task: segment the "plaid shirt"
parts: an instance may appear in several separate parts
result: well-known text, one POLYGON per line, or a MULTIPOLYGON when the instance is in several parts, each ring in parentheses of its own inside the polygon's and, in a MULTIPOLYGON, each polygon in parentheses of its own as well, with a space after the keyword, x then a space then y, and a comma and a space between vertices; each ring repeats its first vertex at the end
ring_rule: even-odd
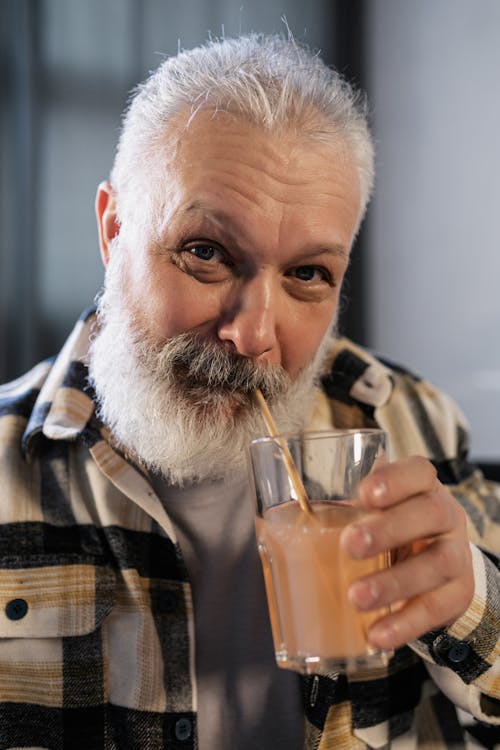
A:
MULTIPOLYGON (((197 748, 193 610, 189 579, 172 524, 143 472, 112 448, 98 419, 84 364, 93 317, 90 312, 82 317, 56 360, 43 362, 22 378, 0 389, 0 551, 0 748, 151 750, 197 748)), ((389 432, 391 458, 417 453, 429 457, 466 511, 469 519, 476 581, 475 598, 466 613, 448 629, 433 632, 397 651, 388 668, 358 679, 338 675, 302 678, 307 748, 462 747, 465 738, 454 705, 462 707, 483 722, 500 723, 499 571, 494 551, 499 549, 500 489, 466 464, 467 434, 463 419, 449 399, 425 382, 372 356, 342 339, 331 344, 331 368, 323 378, 310 428, 380 426, 389 432)))

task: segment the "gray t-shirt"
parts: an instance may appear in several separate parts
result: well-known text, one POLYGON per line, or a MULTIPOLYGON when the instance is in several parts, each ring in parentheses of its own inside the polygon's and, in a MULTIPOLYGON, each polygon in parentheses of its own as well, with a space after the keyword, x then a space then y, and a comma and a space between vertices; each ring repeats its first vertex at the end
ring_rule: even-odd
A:
POLYGON ((199 750, 298 750, 303 747, 304 724, 298 675, 276 667, 263 580, 255 537, 253 505, 248 479, 239 477, 230 482, 216 482, 178 488, 156 479, 153 485, 174 525, 192 583, 195 625, 195 654, 198 700, 199 750))

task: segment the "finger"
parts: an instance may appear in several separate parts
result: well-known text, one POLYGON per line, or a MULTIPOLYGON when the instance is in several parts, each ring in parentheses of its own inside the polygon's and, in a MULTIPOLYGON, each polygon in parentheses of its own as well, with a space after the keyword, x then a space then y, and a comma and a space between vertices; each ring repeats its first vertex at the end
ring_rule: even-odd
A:
POLYGON ((462 579, 461 600, 457 606, 467 607, 473 595, 473 579, 471 555, 469 546, 451 538, 440 538, 425 548, 419 555, 409 558, 395 566, 355 581, 348 590, 349 601, 357 608, 364 611, 374 610, 413 598, 444 586, 453 580, 462 579))
POLYGON ((398 503, 413 495, 425 493, 435 490, 438 482, 436 469, 428 460, 418 456, 412 456, 393 463, 386 464, 375 470, 360 483, 357 495, 361 504, 367 508, 384 508, 398 503))
POLYGON ((456 531, 458 535, 466 537, 466 522, 463 510, 449 492, 440 486, 439 492, 431 492, 409 498, 406 502, 396 505, 381 512, 365 514, 345 528, 342 533, 340 542, 343 550, 353 558, 367 558, 388 549, 395 549, 408 545, 417 539, 426 539, 456 531))
POLYGON ((462 580, 456 580, 425 595, 417 597, 409 601, 401 608, 378 620, 368 631, 368 641, 375 647, 379 649, 392 649, 397 648, 421 636, 431 630, 447 626, 460 617, 467 608, 468 604, 463 605, 462 588, 462 580))

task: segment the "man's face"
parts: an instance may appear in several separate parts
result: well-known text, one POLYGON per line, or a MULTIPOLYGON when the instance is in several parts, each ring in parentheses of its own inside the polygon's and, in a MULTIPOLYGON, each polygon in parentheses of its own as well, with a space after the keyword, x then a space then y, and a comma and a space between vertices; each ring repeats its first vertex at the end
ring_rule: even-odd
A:
POLYGON ((343 147, 306 144, 290 134, 281 138, 264 134, 226 115, 203 112, 170 143, 162 190, 155 208, 162 219, 162 230, 142 237, 134 224, 125 222, 118 236, 113 192, 103 187, 98 194, 101 246, 107 266, 105 291, 99 306, 100 329, 93 341, 90 356, 90 374, 99 401, 99 413, 117 441, 144 465, 174 484, 231 477, 244 470, 245 449, 250 439, 263 433, 262 417, 252 395, 257 386, 268 399, 280 432, 303 430, 313 405, 315 379, 322 363, 323 342, 334 317, 359 209, 358 175, 343 147))
POLYGON ((202 111, 169 142, 170 153, 160 196, 162 227, 157 237, 138 243, 119 243, 120 252, 127 252, 123 294, 136 324, 149 340, 160 345, 180 333, 193 332, 205 340, 258 362, 281 365, 293 379, 310 363, 334 317, 360 207, 359 183, 356 169, 346 145, 315 143, 290 133, 279 137, 266 133, 228 114, 202 111))

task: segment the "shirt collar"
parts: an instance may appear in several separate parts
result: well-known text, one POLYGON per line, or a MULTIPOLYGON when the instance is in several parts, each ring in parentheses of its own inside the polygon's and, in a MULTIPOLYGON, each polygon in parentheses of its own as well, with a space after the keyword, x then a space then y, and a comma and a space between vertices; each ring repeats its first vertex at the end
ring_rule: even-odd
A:
POLYGON ((23 448, 28 453, 32 452, 35 437, 42 435, 50 439, 74 440, 82 433, 94 411, 93 390, 88 382, 87 359, 90 335, 95 321, 95 308, 89 308, 82 314, 53 364, 40 390, 23 437, 23 448))
POLYGON ((333 339, 328 358, 329 365, 321 379, 321 384, 327 395, 331 398, 345 403, 356 402, 361 408, 372 411, 385 405, 389 400, 393 392, 394 382, 391 370, 370 352, 359 347, 346 338, 333 339))

